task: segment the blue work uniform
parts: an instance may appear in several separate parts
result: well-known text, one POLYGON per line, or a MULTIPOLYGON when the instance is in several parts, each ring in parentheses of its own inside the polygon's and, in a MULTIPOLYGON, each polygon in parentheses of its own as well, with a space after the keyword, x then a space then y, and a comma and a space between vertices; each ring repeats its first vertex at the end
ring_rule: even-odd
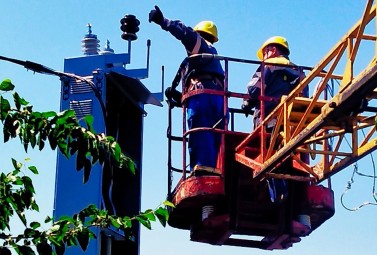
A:
MULTIPOLYGON (((270 58, 265 60, 264 73, 263 72, 264 90, 264 96, 271 99, 264 102, 264 111, 265 117, 272 112, 275 107, 280 103, 280 100, 283 95, 288 95, 298 84, 300 80, 300 73, 298 69, 286 66, 279 66, 269 65, 269 63, 274 64, 294 65, 289 61, 288 57, 282 56, 278 57, 270 58)), ((260 65, 247 85, 247 89, 250 96, 249 103, 253 109, 255 106, 254 117, 254 128, 260 123, 261 114, 259 97, 261 93, 261 67, 260 65)), ((304 94, 308 94, 308 92, 304 90, 304 94)))
MULTIPOLYGON (((268 65, 271 64, 278 64, 293 65, 286 56, 280 56, 278 57, 270 58, 265 60, 264 72, 262 77, 261 70, 261 66, 259 66, 256 72, 255 72, 247 86, 247 89, 250 96, 249 105, 251 108, 255 108, 254 115, 254 128, 258 126, 261 121, 261 116, 260 101, 257 97, 261 95, 261 88, 262 84, 261 79, 263 76, 264 96, 272 99, 264 102, 264 111, 265 117, 270 114, 279 103, 282 96, 287 95, 299 84, 300 78, 300 71, 296 68, 285 66, 268 65)), ((270 196, 272 202, 281 202, 287 197, 287 185, 285 180, 281 180, 272 178, 267 180, 270 196)), ((271 127, 269 122, 267 125, 267 130, 272 130, 275 123, 271 120, 271 127)), ((308 91, 306 88, 302 95, 308 96, 308 91)))
MULTIPOLYGON (((225 121, 224 112, 224 100, 222 96, 202 93, 191 97, 186 101, 187 115, 187 121, 188 129, 203 127, 213 127, 223 129, 225 121)), ((185 73, 183 78, 186 82, 188 89, 204 88, 206 89, 223 90, 224 71, 219 60, 211 58, 193 58, 186 67, 185 73), (190 84, 190 79, 195 79, 200 82, 194 84, 190 84)), ((216 167, 221 141, 221 134, 209 131, 192 132, 189 137, 188 147, 190 156, 190 168, 193 169, 197 165, 211 167, 216 167)), ((209 54, 217 54, 217 51, 213 45, 205 40, 196 32, 190 27, 185 26, 181 21, 175 20, 169 20, 165 18, 160 27, 169 32, 183 44, 187 52, 188 56, 196 54, 208 53, 209 54)))

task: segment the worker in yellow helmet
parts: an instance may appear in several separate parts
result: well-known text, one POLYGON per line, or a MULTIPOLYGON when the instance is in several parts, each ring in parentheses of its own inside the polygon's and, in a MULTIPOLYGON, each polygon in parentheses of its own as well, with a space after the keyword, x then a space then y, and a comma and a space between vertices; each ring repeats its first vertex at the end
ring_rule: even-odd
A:
MULTIPOLYGON (((242 108, 246 114, 254 107, 254 129, 258 126, 265 116, 268 116, 279 103, 282 96, 287 95, 299 84, 300 78, 300 72, 289 59, 290 50, 288 42, 283 36, 273 36, 264 42, 257 52, 257 57, 264 62, 263 74, 261 71, 262 69, 260 65, 247 85, 247 91, 250 97, 250 98, 243 100, 242 108), (260 97, 261 93, 261 89, 264 89, 264 116, 261 115, 261 106, 262 98, 260 97), (275 65, 273 64, 284 64, 282 65, 275 65)), ((278 180, 270 178, 267 181, 272 202, 279 202, 284 201, 287 196, 287 184, 285 180, 278 180)), ((267 131, 271 133, 277 120, 272 120, 267 125, 267 131)))
MULTIPOLYGON (((250 109, 255 108, 254 115, 254 127, 258 126, 261 120, 261 117, 266 117, 279 103, 282 95, 288 95, 298 84, 300 80, 300 72, 289 59, 290 50, 288 42, 283 36, 273 36, 264 42, 257 52, 257 57, 265 63, 263 75, 261 72, 261 65, 256 71, 247 85, 247 90, 250 98, 244 100, 242 107, 247 113, 250 109), (263 86, 265 99, 264 104, 264 116, 261 116, 261 100, 259 100, 259 96, 261 95, 262 81, 264 82, 263 86), (291 65, 289 66, 280 66, 282 65, 291 65)), ((269 125, 273 129, 273 122, 269 125)))
POLYGON ((285 56, 288 60, 289 58, 288 57, 290 53, 288 42, 285 37, 279 36, 273 36, 265 41, 262 45, 257 52, 257 55, 258 59, 263 60, 271 58, 271 56, 265 55, 264 56, 265 50, 265 48, 269 46, 278 46, 280 50, 280 54, 276 54, 276 56, 285 56))
MULTIPOLYGON (((201 21, 193 28, 187 26, 178 20, 170 20, 164 17, 159 7, 157 5, 149 14, 149 22, 153 22, 159 25, 163 30, 167 31, 182 43, 186 50, 188 56, 202 53, 217 55, 217 51, 213 44, 218 41, 218 33, 216 25, 211 21, 201 21)), ((185 100, 187 111, 187 120, 189 129, 204 127, 224 128, 225 123, 223 97, 218 95, 199 93, 185 100)), ((219 60, 214 58, 193 58, 185 68, 185 72, 182 78, 185 82, 185 92, 203 88, 217 90, 223 90, 224 72, 219 60)), ((217 162, 221 139, 221 134, 210 131, 191 132, 189 139, 190 166, 194 171, 198 166, 202 166, 214 168, 217 166, 217 162)), ((180 100, 180 94, 173 85, 164 92, 170 102, 175 100, 179 106, 180 100)))

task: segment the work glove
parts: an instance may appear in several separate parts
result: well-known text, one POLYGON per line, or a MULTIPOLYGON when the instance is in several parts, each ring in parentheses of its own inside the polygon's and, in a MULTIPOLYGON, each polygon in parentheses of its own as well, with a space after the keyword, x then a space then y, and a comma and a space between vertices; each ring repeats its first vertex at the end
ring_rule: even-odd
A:
POLYGON ((180 92, 175 89, 171 87, 168 87, 165 91, 165 95, 168 100, 169 103, 171 107, 172 108, 176 107, 174 106, 180 107, 182 106, 181 99, 182 101, 182 96, 181 92, 180 92))
POLYGON ((247 118, 249 114, 253 114, 251 102, 249 100, 245 99, 244 99, 242 104, 241 107, 241 108, 244 113, 247 118))
POLYGON ((149 22, 151 23, 152 21, 157 24, 160 25, 163 23, 164 18, 162 13, 158 6, 155 6, 155 9, 150 11, 149 16, 149 22))

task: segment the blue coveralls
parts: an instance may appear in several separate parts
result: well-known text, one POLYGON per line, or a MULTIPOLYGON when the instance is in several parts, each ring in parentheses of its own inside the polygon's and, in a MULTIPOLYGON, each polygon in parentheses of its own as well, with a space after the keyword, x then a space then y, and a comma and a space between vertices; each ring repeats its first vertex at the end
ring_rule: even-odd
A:
MULTIPOLYGON (((300 73, 298 69, 292 67, 268 65, 269 63, 274 64, 279 64, 294 65, 289 61, 288 57, 282 56, 266 59, 263 73, 264 89, 264 96, 274 98, 279 100, 267 101, 264 102, 264 117, 270 114, 276 106, 280 103, 280 99, 283 95, 287 95, 299 84, 300 78, 300 73)), ((261 65, 254 74, 247 86, 247 89, 250 96, 249 103, 250 107, 255 107, 254 118, 254 128, 258 126, 261 120, 260 102, 258 99, 261 93, 261 75, 261 65)), ((287 189, 286 180, 271 179, 267 179, 270 196, 272 202, 279 202, 285 199, 287 195, 287 189)), ((267 125, 268 130, 272 130, 274 124, 272 120, 271 126, 267 125)), ((306 89, 303 94, 307 96, 308 92, 306 89)))
MULTIPOLYGON (((206 94, 199 94, 189 98, 186 105, 187 109, 187 121, 188 129, 203 127, 209 127, 224 128, 224 119, 223 98, 222 96, 206 94)), ((216 167, 221 140, 221 134, 209 131, 192 132, 189 137, 188 147, 190 156, 190 168, 193 169, 196 165, 212 167, 216 167)), ((176 38, 181 41, 185 48, 188 55, 207 53, 212 54, 218 54, 213 45, 207 42, 196 32, 190 27, 185 26, 181 21, 175 21, 164 18, 164 22, 161 25, 162 29, 168 31, 176 38)), ((198 85, 206 89, 222 90, 222 83, 224 79, 224 72, 219 60, 213 59, 200 59, 196 58, 189 62, 186 70, 184 78, 188 87, 191 78, 206 75, 217 78, 216 80, 221 81, 221 85, 213 79, 202 80, 198 85)))
MULTIPOLYGON (((290 67, 280 66, 268 65, 268 63, 275 64, 280 64, 293 65, 287 57, 282 56, 276 57, 265 60, 264 72, 263 76, 264 86, 264 96, 276 99, 278 100, 266 101, 264 103, 264 117, 271 113, 274 108, 280 103, 280 98, 284 95, 288 95, 296 86, 299 82, 300 76, 299 70, 290 67)), ((254 74, 250 81, 247 85, 247 89, 251 99, 249 100, 250 106, 255 107, 254 118, 254 128, 259 124, 261 115, 260 106, 260 101, 257 99, 261 92, 261 65, 254 74)))

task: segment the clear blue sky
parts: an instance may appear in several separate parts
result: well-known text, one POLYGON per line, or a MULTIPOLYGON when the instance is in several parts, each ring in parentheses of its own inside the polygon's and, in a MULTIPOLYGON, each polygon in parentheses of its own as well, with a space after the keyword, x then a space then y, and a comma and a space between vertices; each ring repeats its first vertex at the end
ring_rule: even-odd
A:
MULTIPOLYGON (((165 66, 165 83, 169 84, 185 55, 182 45, 171 36, 156 25, 148 23, 148 14, 155 4, 159 5, 165 16, 172 19, 180 19, 188 25, 194 26, 198 21, 210 19, 217 24, 219 32, 219 41, 216 45, 220 55, 256 60, 256 51, 267 38, 274 35, 282 35, 288 39, 291 50, 291 60, 299 65, 315 66, 325 55, 361 17, 366 3, 361 0, 328 0, 306 1, 299 0, 281 1, 240 0, 174 1, 163 0, 157 1, 130 1, 110 0, 106 1, 70 0, 61 1, 51 0, 28 1, 14 0, 2 2, 0 20, 0 55, 18 59, 34 61, 57 70, 63 70, 64 58, 73 57, 82 55, 80 46, 82 37, 87 33, 86 24, 91 22, 93 31, 101 41, 101 48, 108 39, 116 53, 127 52, 127 45, 120 37, 119 20, 126 14, 134 14, 141 22, 138 38, 132 45, 132 56, 130 68, 144 68, 146 64, 146 41, 151 38, 150 76, 142 82, 153 92, 159 92, 161 87, 161 65, 165 66)), ((340 204, 340 197, 346 186, 353 169, 350 167, 334 177, 332 181, 336 202, 336 215, 299 243, 285 251, 265 251, 247 248, 219 246, 213 246, 189 241, 189 232, 153 224, 153 231, 141 230, 141 255, 154 254, 171 254, 190 255, 195 254, 218 255, 236 254, 241 255, 251 254, 302 255, 327 254, 332 255, 337 254, 348 255, 353 254, 376 255, 376 250, 374 245, 377 226, 376 213, 377 207, 369 206, 355 212, 346 211, 340 204)), ((167 108, 164 102, 164 107, 146 106, 147 116, 144 121, 143 184, 142 209, 153 208, 166 198, 167 186, 167 143, 166 138, 167 108)), ((16 86, 18 92, 33 104, 36 111, 59 110, 60 86, 59 78, 32 73, 20 66, 5 62, 0 62, 0 80, 10 78, 16 86)), ((56 153, 48 151, 41 152, 31 150, 28 156, 41 172, 35 180, 37 199, 41 206, 41 215, 37 217, 40 221, 52 213, 55 173, 56 153)), ((371 201, 372 180, 356 177, 356 182, 347 196, 347 203, 351 208, 365 201, 371 201)), ((230 67, 230 87, 232 91, 244 92, 246 84, 255 67, 230 67)), ((27 156, 20 152, 22 148, 18 141, 2 145, 1 164, 5 171, 9 170, 10 156, 20 160, 27 156)), ((366 173, 372 174, 372 164, 368 158, 359 163, 359 168, 366 173)), ((245 124, 244 129, 251 129, 251 121, 245 124)))

